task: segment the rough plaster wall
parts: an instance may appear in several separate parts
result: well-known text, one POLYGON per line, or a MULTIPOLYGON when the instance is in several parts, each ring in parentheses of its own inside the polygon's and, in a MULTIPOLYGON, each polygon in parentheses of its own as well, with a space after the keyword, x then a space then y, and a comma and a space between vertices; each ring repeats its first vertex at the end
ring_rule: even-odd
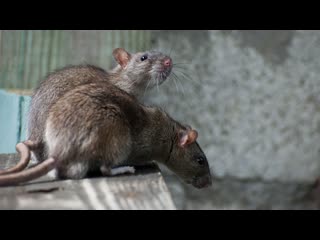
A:
MULTIPOLYGON (((243 38, 244 33, 238 32, 225 33, 218 31, 211 31, 201 37, 196 36, 194 41, 191 34, 175 33, 165 34, 165 39, 157 38, 160 49, 168 49, 175 42, 172 53, 174 60, 192 63, 185 65, 187 70, 183 70, 193 79, 189 80, 180 77, 184 90, 184 95, 179 84, 181 93, 177 95, 174 81, 168 82, 159 89, 160 94, 153 94, 150 101, 163 106, 176 118, 192 124, 200 133, 199 141, 205 150, 212 166, 214 174, 218 177, 230 176, 241 178, 257 178, 265 180, 296 181, 313 181, 320 171, 320 130, 320 108, 316 105, 320 100, 320 75, 316 74, 320 71, 320 48, 314 45, 320 40, 320 32, 296 32, 287 47, 288 56, 280 63, 275 63, 266 58, 254 47, 250 46, 250 42, 243 43, 247 38, 243 38), (180 37, 180 41, 173 40, 180 37)), ((265 35, 261 41, 272 42, 275 33, 265 35)))
MULTIPOLYGON (((172 79, 159 88, 159 93, 152 93, 147 96, 147 101, 164 107, 175 118, 191 125, 199 131, 199 142, 206 153, 212 167, 212 171, 216 178, 258 181, 266 183, 277 182, 284 184, 310 184, 320 175, 320 31, 289 31, 285 30, 267 31, 252 30, 247 31, 237 30, 232 31, 216 30, 214 31, 155 31, 153 35, 154 47, 171 53, 174 61, 180 63, 186 70, 176 68, 175 73, 179 76, 182 86, 172 79), (181 75, 181 70, 189 77, 181 75)), ((182 200, 193 190, 183 191, 178 187, 173 187, 182 200)), ((173 185, 178 186, 176 181, 173 185)))

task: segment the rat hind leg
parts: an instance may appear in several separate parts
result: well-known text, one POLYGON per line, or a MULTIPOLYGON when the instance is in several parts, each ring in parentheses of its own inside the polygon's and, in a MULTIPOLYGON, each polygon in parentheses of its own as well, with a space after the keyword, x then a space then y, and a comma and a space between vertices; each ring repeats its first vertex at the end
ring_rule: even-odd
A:
POLYGON ((57 169, 57 174, 58 178, 63 179, 81 179, 86 177, 88 173, 89 169, 89 167, 88 163, 84 162, 77 162, 73 163, 69 163, 68 165, 64 166, 59 166, 57 169))
MULTIPOLYGON (((100 166, 100 172, 105 176, 110 176, 117 175, 125 173, 135 173, 135 168, 127 166, 123 167, 115 167, 122 164, 126 162, 128 158, 131 153, 132 147, 132 141, 130 133, 130 128, 124 124, 120 129, 117 125, 112 128, 112 133, 108 137, 108 143, 109 141, 108 147, 104 148, 104 152, 100 166)), ((101 143, 105 145, 105 141, 101 143)))

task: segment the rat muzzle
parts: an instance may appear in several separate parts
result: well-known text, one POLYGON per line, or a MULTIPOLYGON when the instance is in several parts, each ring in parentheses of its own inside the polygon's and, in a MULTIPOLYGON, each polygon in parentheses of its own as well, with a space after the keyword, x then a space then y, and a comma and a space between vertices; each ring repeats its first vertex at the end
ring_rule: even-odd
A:
POLYGON ((208 187, 212 185, 212 180, 211 175, 205 175, 207 176, 199 177, 195 177, 192 182, 191 184, 195 187, 198 188, 204 188, 208 187))

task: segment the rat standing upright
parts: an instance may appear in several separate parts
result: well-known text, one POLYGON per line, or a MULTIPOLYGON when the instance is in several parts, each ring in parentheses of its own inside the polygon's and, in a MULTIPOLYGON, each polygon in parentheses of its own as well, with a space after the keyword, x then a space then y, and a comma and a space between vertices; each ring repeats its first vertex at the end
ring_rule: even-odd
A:
POLYGON ((108 72, 96 66, 88 65, 69 66, 56 71, 48 75, 35 90, 31 100, 28 116, 27 139, 37 143, 37 148, 33 148, 33 157, 36 162, 45 160, 48 157, 43 138, 44 135, 45 123, 47 119, 50 107, 63 95, 67 92, 81 85, 90 83, 101 82, 108 82, 133 95, 140 98, 145 91, 163 83, 170 74, 173 66, 171 58, 163 53, 155 51, 139 52, 132 55, 122 48, 118 48, 113 51, 113 55, 118 64, 115 68, 108 72))

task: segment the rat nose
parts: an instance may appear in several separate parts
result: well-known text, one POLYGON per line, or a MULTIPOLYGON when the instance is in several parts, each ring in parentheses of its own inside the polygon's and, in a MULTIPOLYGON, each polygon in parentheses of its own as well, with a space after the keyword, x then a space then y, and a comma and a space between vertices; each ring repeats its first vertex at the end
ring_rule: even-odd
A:
POLYGON ((166 67, 170 67, 172 65, 172 61, 171 58, 165 58, 163 62, 163 63, 166 67))

